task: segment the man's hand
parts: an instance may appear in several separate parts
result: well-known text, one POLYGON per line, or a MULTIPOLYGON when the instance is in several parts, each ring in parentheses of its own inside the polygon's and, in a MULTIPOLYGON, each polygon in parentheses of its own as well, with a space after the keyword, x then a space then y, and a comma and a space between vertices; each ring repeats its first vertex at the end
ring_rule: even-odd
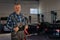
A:
POLYGON ((19 30, 18 26, 17 28, 16 26, 13 30, 16 32, 19 30))
POLYGON ((25 25, 25 29, 28 29, 28 25, 25 25))
POLYGON ((28 25, 26 25, 24 30, 27 35, 31 35, 28 33, 28 25))

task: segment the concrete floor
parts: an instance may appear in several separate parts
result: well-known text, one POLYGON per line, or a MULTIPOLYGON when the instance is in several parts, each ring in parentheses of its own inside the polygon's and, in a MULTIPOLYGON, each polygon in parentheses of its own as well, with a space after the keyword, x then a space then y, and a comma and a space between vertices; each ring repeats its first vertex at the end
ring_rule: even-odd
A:
MULTIPOLYGON (((50 39, 46 36, 42 35, 34 35, 27 37, 27 40, 59 40, 57 39, 50 39)), ((12 34, 8 33, 10 34, 0 34, 0 40, 11 40, 11 36, 10 35, 12 34)))

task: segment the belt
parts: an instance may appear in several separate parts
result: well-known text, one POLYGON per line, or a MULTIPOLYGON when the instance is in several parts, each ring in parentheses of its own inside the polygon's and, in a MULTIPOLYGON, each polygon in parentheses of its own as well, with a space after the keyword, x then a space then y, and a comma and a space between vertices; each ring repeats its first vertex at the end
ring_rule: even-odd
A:
POLYGON ((23 31, 25 27, 23 26, 20 28, 19 26, 19 31, 23 31))

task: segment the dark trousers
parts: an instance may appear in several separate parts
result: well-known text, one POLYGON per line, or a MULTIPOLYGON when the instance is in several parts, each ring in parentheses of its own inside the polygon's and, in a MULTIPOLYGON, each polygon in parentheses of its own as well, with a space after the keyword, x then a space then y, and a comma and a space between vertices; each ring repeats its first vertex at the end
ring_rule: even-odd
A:
POLYGON ((12 32, 11 35, 11 40, 24 40, 25 36, 26 37, 24 33, 24 31, 17 31, 19 32, 14 33, 16 32, 12 32))

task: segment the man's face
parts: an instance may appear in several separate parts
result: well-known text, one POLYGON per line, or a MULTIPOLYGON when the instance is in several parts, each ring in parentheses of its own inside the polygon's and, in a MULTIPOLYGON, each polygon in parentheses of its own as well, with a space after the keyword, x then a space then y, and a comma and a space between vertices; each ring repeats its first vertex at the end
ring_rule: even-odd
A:
POLYGON ((21 11, 21 5, 14 5, 14 10, 16 13, 20 13, 21 11))

